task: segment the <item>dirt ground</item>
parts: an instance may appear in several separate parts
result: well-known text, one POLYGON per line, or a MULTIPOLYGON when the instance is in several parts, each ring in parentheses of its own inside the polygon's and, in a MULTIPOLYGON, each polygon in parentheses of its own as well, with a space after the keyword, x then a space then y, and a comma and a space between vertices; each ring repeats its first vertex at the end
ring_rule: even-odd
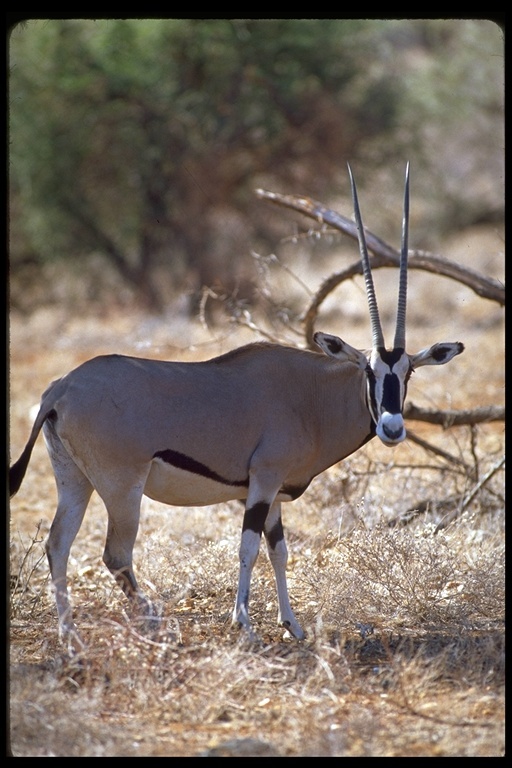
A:
MULTIPOLYGON (((8 671, 8 750, 15 756, 499 756, 505 752, 504 683, 504 469, 479 486, 504 453, 503 422, 444 430, 427 424, 409 423, 410 430, 450 456, 449 460, 408 441, 392 451, 374 442, 315 480, 302 498, 285 507, 283 519, 290 553, 288 572, 292 606, 307 632, 306 641, 289 640, 276 625, 277 608, 272 572, 263 550, 254 571, 251 608, 255 637, 249 638, 229 626, 237 576, 242 507, 237 503, 190 509, 170 508, 145 499, 135 554, 136 569, 144 589, 161 607, 164 619, 161 632, 151 636, 139 632, 127 613, 127 605, 101 561, 106 525, 103 503, 95 494, 69 560, 70 591, 76 619, 87 645, 80 659, 70 660, 58 641, 56 616, 44 548, 56 501, 53 477, 42 439, 37 442, 25 481, 10 507, 10 659, 8 671), (449 496, 461 506, 473 491, 472 499, 447 527, 438 528, 449 496), (387 523, 412 509, 423 510, 409 525, 392 527, 387 523)), ((175 307, 162 319, 124 308, 94 309, 56 305, 25 314, 10 312, 10 459, 17 459, 29 434, 36 403, 47 384, 91 356, 112 351, 156 358, 197 359, 209 357, 255 338, 254 331, 227 322, 209 330, 175 307)), ((412 352, 439 340, 464 341, 467 350, 447 366, 417 371, 410 383, 409 400, 426 407, 467 409, 504 403, 504 323, 501 309, 458 286, 416 274, 412 276, 409 345, 412 352)), ((363 299, 359 285, 343 296, 344 315, 333 305, 325 308, 322 330, 338 333, 355 346, 368 346, 367 320, 350 309, 363 299)), ((496 235, 478 245, 476 233, 460 256, 489 274, 502 270, 502 247, 496 235)), ((304 262, 300 278, 310 282, 325 277, 304 262)), ((393 282, 392 274, 381 279, 381 296, 393 282)))

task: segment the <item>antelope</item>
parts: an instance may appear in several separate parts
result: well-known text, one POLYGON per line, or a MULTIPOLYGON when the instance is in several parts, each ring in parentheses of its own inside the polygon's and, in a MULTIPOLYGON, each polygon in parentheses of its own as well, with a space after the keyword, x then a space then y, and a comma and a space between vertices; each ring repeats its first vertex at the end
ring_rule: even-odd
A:
POLYGON ((265 342, 249 344, 203 362, 159 361, 112 354, 93 358, 52 383, 45 391, 26 446, 9 473, 11 497, 20 489, 38 433, 42 429, 57 484, 58 502, 46 547, 58 617, 60 638, 79 648, 83 645, 73 621, 67 586, 68 557, 94 489, 102 499, 109 517, 103 561, 140 615, 150 623, 159 620, 158 611, 140 590, 133 570, 132 559, 143 495, 168 505, 203 506, 240 499, 245 504, 239 553, 239 576, 232 623, 250 633, 249 598, 252 571, 264 536, 275 577, 278 605, 278 624, 299 641, 306 637, 291 608, 286 580, 287 550, 281 516, 281 503, 298 499, 317 475, 349 456, 376 435, 385 446, 395 446, 406 438, 403 410, 409 377, 420 366, 445 364, 465 349, 461 342, 439 343, 410 355, 405 350, 409 203, 409 164, 406 165, 396 326, 393 348, 385 348, 356 188, 350 165, 348 169, 372 331, 372 352, 363 353, 335 335, 319 332, 313 336, 319 352, 265 342))

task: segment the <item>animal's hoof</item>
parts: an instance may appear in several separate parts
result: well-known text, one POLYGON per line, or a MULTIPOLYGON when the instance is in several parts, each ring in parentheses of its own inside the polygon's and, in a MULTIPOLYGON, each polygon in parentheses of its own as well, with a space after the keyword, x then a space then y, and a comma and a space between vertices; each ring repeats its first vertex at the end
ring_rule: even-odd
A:
POLYGON ((235 631, 240 632, 239 639, 240 643, 245 644, 252 644, 259 641, 257 633, 253 630, 251 626, 239 621, 233 620, 231 624, 231 628, 235 631))
POLYGON ((303 640, 306 638, 306 634, 298 624, 292 624, 292 622, 285 621, 280 624, 285 628, 284 636, 283 634, 284 639, 290 639, 303 640))
POLYGON ((61 645, 66 648, 69 659, 76 658, 86 650, 86 645, 75 628, 60 627, 59 637, 61 645))

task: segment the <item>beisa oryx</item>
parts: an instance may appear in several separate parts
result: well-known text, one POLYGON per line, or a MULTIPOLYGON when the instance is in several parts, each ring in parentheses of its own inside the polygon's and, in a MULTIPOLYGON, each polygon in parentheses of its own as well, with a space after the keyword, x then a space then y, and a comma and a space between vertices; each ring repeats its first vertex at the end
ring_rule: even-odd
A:
POLYGON ((403 410, 409 376, 419 366, 444 364, 463 351, 463 343, 438 343, 413 355, 405 351, 408 238, 409 173, 406 169, 397 318, 393 348, 385 348, 354 179, 348 167, 372 330, 372 350, 368 357, 336 336, 318 332, 314 337, 321 353, 267 343, 253 343, 204 362, 168 362, 115 355, 97 356, 51 384, 45 392, 28 441, 9 477, 11 496, 19 490, 38 434, 42 428, 57 483, 58 505, 46 546, 56 600, 61 636, 79 644, 66 589, 69 551, 81 525, 93 489, 106 505, 109 520, 103 561, 142 615, 157 622, 157 613, 139 589, 132 565, 132 553, 138 529, 142 495, 170 505, 197 506, 237 500, 246 502, 241 537, 238 587, 232 622, 249 630, 249 597, 251 576, 263 533, 276 580, 279 622, 298 640, 305 636, 290 607, 285 573, 287 553, 281 517, 281 503, 298 498, 317 475, 354 452, 376 434, 387 447, 398 444, 406 437, 403 410))

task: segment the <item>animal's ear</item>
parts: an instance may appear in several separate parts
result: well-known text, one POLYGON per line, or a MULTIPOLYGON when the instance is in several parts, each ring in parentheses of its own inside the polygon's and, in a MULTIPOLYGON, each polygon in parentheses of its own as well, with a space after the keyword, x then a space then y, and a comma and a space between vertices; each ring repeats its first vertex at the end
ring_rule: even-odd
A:
POLYGON ((410 361, 413 368, 417 368, 426 365, 441 365, 448 362, 457 355, 463 352, 465 346, 460 342, 451 343, 444 342, 435 344, 430 347, 410 356, 410 361))
POLYGON ((343 362, 350 362, 358 366, 360 369, 365 370, 368 364, 368 359, 364 353, 356 349, 336 336, 321 332, 314 333, 314 341, 327 355, 343 362))

